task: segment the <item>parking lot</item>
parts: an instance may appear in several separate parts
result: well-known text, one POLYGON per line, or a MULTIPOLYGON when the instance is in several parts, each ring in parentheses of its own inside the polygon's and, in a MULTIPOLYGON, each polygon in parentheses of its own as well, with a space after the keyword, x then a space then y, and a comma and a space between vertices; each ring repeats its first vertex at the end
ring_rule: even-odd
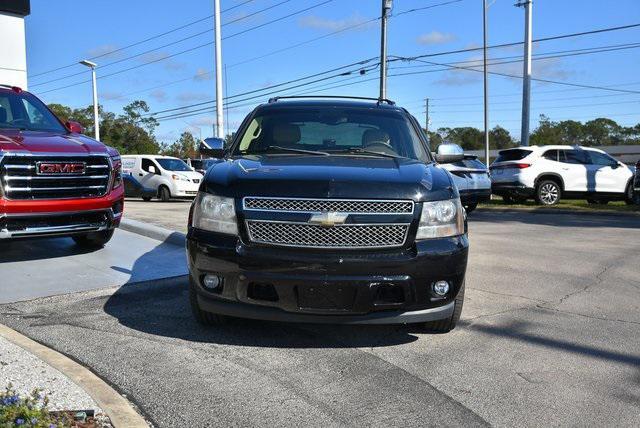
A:
MULTIPOLYGON (((186 277, 132 281, 126 277, 113 278, 110 287, 0 306, 2 322, 84 363, 138 405, 141 411, 157 426, 269 425, 296 426, 356 425, 360 426, 489 425, 637 426, 640 422, 640 306, 638 268, 640 261, 640 218, 632 216, 478 212, 470 217, 471 252, 467 277, 467 292, 461 325, 448 335, 429 335, 412 326, 376 327, 297 325, 236 320, 217 328, 206 329, 193 322, 187 303, 186 277)), ((189 203, 175 202, 168 204, 127 201, 128 216, 144 220, 147 215, 166 227, 184 217, 189 203)), ((168 254, 165 268, 184 264, 182 249, 159 241, 143 251, 149 239, 121 231, 117 239, 138 250, 136 261, 157 254, 168 254)), ((7 283, 38 272, 48 261, 32 256, 33 244, 11 243, 9 253, 16 264, 22 257, 30 262, 11 270, 7 283)), ((61 242, 53 244, 60 260, 79 256, 61 242)), ((179 221, 173 229, 185 228, 179 221)))

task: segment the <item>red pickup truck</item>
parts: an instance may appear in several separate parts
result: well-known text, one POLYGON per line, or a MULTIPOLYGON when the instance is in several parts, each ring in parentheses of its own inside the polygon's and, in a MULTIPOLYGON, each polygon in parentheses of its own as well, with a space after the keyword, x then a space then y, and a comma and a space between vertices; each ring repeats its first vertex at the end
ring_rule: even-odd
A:
POLYGON ((16 87, 0 85, 0 242, 20 238, 42 238, 56 236, 71 236, 78 245, 95 248, 101 247, 111 239, 115 228, 119 225, 124 206, 124 188, 122 181, 120 156, 116 150, 82 134, 83 128, 76 122, 62 123, 37 97, 16 87))

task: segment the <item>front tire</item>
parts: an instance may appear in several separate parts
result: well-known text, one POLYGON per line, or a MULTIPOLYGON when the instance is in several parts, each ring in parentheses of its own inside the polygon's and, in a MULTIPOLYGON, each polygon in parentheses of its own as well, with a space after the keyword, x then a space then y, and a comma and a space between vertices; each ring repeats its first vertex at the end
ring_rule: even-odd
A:
POLYGON ((165 186, 161 186, 159 189, 159 196, 163 203, 164 202, 169 202, 171 198, 171 195, 169 189, 165 186))
POLYGON ((448 318, 441 320, 434 321, 426 323, 424 327, 427 332, 439 334, 447 333, 455 328, 460 318, 462 312, 464 299, 465 287, 465 283, 464 281, 455 299, 453 314, 448 318))
POLYGON ((560 201, 561 197, 561 191, 560 187, 557 182, 550 180, 543 180, 537 185, 536 190, 536 201, 540 204, 549 206, 556 205, 560 201))
POLYGON ((189 299, 191 311, 193 316, 198 323, 204 326, 211 326, 223 324, 226 320, 224 316, 212 313, 202 310, 198 302, 197 296, 196 285, 193 278, 190 275, 189 284, 189 299))
POLYGON ((93 232, 81 235, 76 235, 72 237, 76 244, 84 248, 95 249, 99 249, 105 246, 111 239, 114 233, 114 229, 110 229, 110 230, 98 232, 93 232))
POLYGON ((633 185, 632 181, 630 181, 627 187, 625 194, 625 201, 627 205, 632 205, 640 203, 639 201, 640 197, 636 197, 634 201, 634 194, 633 185))

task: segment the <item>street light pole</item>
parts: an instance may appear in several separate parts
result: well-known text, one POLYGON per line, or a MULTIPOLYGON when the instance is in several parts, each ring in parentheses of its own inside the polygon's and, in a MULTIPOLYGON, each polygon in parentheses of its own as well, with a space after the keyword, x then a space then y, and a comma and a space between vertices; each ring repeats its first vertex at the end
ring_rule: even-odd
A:
POLYGON ((387 19, 392 7, 392 0, 382 0, 381 27, 381 43, 380 66, 380 90, 379 99, 387 99, 386 81, 387 75, 387 19))
POLYGON ((532 44, 532 0, 524 0, 515 5, 519 7, 524 6, 525 10, 525 32, 524 55, 523 82, 522 113, 521 138, 521 146, 529 146, 530 120, 530 104, 531 76, 532 70, 531 66, 532 44))
POLYGON ((222 69, 221 36, 220 7, 220 0, 214 0, 214 22, 215 44, 215 62, 216 108, 216 136, 223 139, 225 138, 224 127, 223 104, 222 75, 223 71, 222 69))
POLYGON ((99 115, 98 102, 97 89, 96 70, 97 64, 87 60, 83 60, 79 63, 86 66, 91 69, 92 77, 93 104, 94 114, 94 138, 99 141, 100 140, 99 121, 99 115))
POLYGON ((484 85, 483 89, 484 97, 484 128, 485 162, 488 168, 490 161, 490 152, 489 129, 489 114, 488 91, 488 77, 487 54, 487 38, 488 28, 487 9, 488 7, 487 0, 483 0, 483 69, 484 85))
POLYGON ((426 98, 425 101, 425 109, 426 114, 425 119, 425 131, 428 132, 429 126, 429 98, 426 98))

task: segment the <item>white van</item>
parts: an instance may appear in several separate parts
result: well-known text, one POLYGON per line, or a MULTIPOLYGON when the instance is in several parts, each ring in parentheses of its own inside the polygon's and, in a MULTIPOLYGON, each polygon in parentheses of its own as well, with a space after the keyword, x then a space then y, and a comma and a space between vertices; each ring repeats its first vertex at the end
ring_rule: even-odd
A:
MULTIPOLYGON (((195 197, 199 188, 203 175, 195 171, 180 159, 173 157, 154 155, 124 155, 122 158, 122 168, 123 174, 130 174, 135 178, 145 187, 156 190, 157 197, 166 202, 173 198, 191 198, 195 197)), ((151 198, 147 196, 142 198, 147 201, 151 198)))

